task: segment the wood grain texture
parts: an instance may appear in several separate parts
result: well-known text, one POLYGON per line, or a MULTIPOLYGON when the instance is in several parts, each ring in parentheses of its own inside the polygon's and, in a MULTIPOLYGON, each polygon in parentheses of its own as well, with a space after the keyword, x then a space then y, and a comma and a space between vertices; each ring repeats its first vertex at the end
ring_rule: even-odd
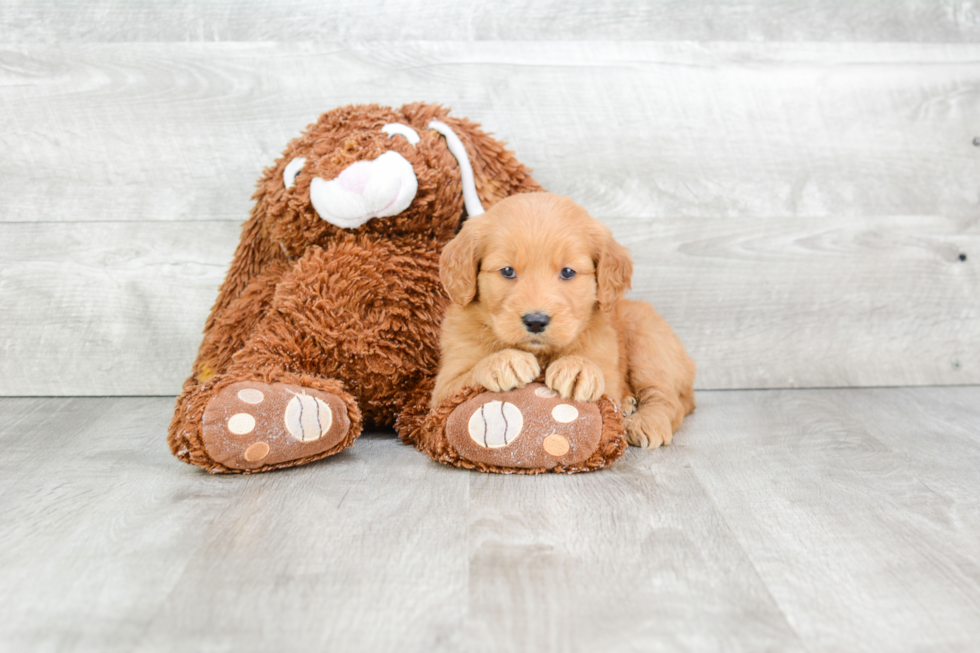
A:
POLYGON ((202 222, 189 229, 187 223, 25 223, 0 225, 0 306, 4 307, 0 330, 2 391, 3 395, 117 395, 176 394, 188 373, 201 338, 201 332, 238 240, 239 225, 228 222, 202 222))
MULTIPOLYGON (((818 219, 610 219, 616 237, 631 249, 636 261, 632 297, 650 301, 668 319, 699 366, 697 386, 702 389, 916 385, 980 383, 980 224, 976 221, 930 217, 848 218, 818 219)), ((195 355, 203 325, 238 238, 238 225, 226 222, 125 222, 117 223, 0 223, 0 305, 5 306, 0 328, 0 395, 104 395, 177 394, 195 355)))
POLYGON ((326 109, 358 101, 397 105, 421 99, 444 103, 507 140, 546 188, 573 197, 599 217, 701 217, 943 215, 955 218, 975 217, 980 199, 980 149, 972 144, 980 132, 980 45, 970 44, 553 42, 363 42, 342 44, 219 43, 201 44, 158 43, 11 45, 0 48, 0 195, 4 200, 2 221, 171 220, 243 220, 255 180, 300 130, 326 109))
POLYGON ((215 477, 171 459, 163 436, 173 408, 173 399, 0 400, 4 456, 0 468, 0 649, 100 651, 169 650, 262 650, 279 641, 276 650, 391 650, 394 637, 409 650, 433 650, 430 645, 450 639, 466 604, 465 512, 467 476, 427 472, 427 459, 391 437, 362 437, 356 448, 309 467, 274 475, 250 477, 215 477))
POLYGON ((894 216, 821 218, 608 220, 618 240, 632 249, 636 261, 632 296, 652 302, 670 322, 698 364, 698 386, 709 388, 843 387, 980 383, 980 276, 977 265, 980 248, 980 220, 937 217, 894 216))
POLYGON ((475 651, 558 651, 739 650, 806 651, 806 646, 794 632, 729 531, 725 518, 698 482, 691 465, 657 464, 647 452, 631 451, 607 472, 571 477, 517 478, 481 475, 470 479, 470 545, 469 590, 471 606, 466 631, 475 651))
POLYGON ((980 389, 933 389, 742 393, 708 394, 684 432, 699 434, 683 445, 710 448, 713 454, 700 460, 695 471, 792 627, 813 651, 972 650, 980 639, 980 526, 978 514, 980 389), (726 429, 704 428, 704 414, 725 414, 726 429))
POLYGON ((611 469, 590 475, 529 477, 490 476, 439 466, 387 434, 366 434, 350 450, 307 467, 248 477, 210 476, 169 457, 163 436, 173 406, 171 398, 0 399, 0 650, 118 651, 228 650, 571 651, 683 650, 688 651, 969 651, 980 638, 980 462, 980 387, 945 388, 704 392, 671 446, 654 451, 632 449, 611 469))
POLYGON ((346 43, 107 43, 10 44, 0 47, 0 299, 4 314, 0 324, 0 393, 9 395, 172 394, 188 372, 204 319, 228 263, 255 179, 291 138, 324 109, 352 102, 400 103, 423 98, 443 102, 507 140, 547 188, 571 196, 611 225, 637 258, 636 297, 654 302, 674 326, 700 366, 698 388, 794 387, 980 383, 980 313, 977 270, 979 185, 980 46, 974 44, 784 43, 362 41, 346 43))
POLYGON ((577 3, 572 7, 556 0, 535 1, 435 0, 424 3, 396 3, 374 0, 345 3, 325 3, 312 0, 288 0, 281 2, 246 0, 240 2, 181 0, 164 3, 130 2, 123 0, 4 0, 0 5, 0 40, 8 42, 123 41, 472 40, 684 40, 707 41, 908 41, 968 42, 980 39, 980 8, 966 0, 907 0, 836 2, 832 0, 707 0, 695 3, 682 0, 619 0, 603 3, 577 3))

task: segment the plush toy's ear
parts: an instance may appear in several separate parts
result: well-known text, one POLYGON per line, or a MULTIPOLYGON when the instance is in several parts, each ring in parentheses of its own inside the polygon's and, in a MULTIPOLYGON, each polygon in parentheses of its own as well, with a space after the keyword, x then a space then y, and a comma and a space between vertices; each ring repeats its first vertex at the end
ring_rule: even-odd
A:
POLYGON ((475 185, 474 175, 468 152, 462 142, 449 125, 437 120, 433 120, 428 124, 429 128, 443 135, 450 151, 457 160, 460 172, 464 205, 468 216, 473 217, 484 214, 484 210, 475 185))
POLYGON ((610 230, 603 225, 601 229, 603 235, 595 241, 600 244, 598 249, 596 264, 597 292, 599 308, 604 311, 610 311, 618 300, 622 298, 631 286, 631 279, 633 271, 633 263, 628 249, 615 241, 610 230))
POLYGON ((466 221, 457 236, 445 246, 440 258, 440 279, 451 301, 458 306, 465 306, 474 300, 477 292, 477 278, 482 250, 481 239, 476 221, 466 221))
POLYGON ((530 175, 530 170, 517 160, 513 152, 506 149, 504 143, 495 139, 480 129, 478 124, 464 118, 456 118, 445 115, 439 118, 440 122, 450 128, 465 148, 472 168, 475 187, 483 209, 487 210, 500 200, 518 193, 542 191, 541 187, 530 175))

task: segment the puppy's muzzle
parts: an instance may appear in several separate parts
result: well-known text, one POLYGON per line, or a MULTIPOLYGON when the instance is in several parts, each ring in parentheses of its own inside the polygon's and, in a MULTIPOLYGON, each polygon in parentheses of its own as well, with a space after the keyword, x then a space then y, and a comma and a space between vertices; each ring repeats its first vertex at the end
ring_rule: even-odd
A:
POLYGON ((523 315, 522 320, 527 330, 532 333, 540 333, 544 331, 550 322, 550 318, 548 315, 541 313, 532 313, 523 315))

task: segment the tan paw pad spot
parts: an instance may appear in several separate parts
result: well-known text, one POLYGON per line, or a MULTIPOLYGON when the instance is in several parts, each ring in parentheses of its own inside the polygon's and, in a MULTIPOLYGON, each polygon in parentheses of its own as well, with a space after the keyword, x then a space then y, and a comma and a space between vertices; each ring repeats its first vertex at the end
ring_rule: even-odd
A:
POLYGON ((542 445, 545 451, 551 456, 558 457, 565 455, 570 450, 570 445, 567 439, 558 434, 551 434, 544 439, 542 445))
POLYGON ((491 448, 498 448, 506 446, 515 440, 523 429, 523 415, 518 407, 509 402, 491 401, 481 406, 471 417, 468 423, 468 429, 471 439, 482 447, 491 448))
POLYGON ((251 414, 245 413, 238 413, 229 418, 227 426, 229 431, 237 435, 242 435, 250 433, 255 427, 256 423, 255 419, 251 414))
POLYGON ((535 389, 535 395, 541 398, 555 398, 558 394, 557 392, 545 386, 542 386, 535 389))
POLYGON ((264 395, 260 390, 249 388, 240 390, 237 394, 238 398, 242 401, 249 404, 260 404, 264 399, 264 395))
POLYGON ((255 462, 264 459, 270 453, 270 448, 268 444, 264 442, 256 442, 249 446, 244 453, 244 458, 250 462, 255 462))
POLYGON ((555 406, 551 414, 553 419, 562 423, 569 423, 577 419, 579 415, 578 411, 574 406, 567 404, 560 404, 555 406))

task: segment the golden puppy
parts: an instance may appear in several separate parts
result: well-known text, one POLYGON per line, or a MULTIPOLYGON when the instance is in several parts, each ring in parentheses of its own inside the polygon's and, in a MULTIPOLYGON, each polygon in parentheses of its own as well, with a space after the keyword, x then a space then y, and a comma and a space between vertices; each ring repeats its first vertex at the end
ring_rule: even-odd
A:
POLYGON ((467 220, 459 234, 444 249, 440 262, 441 280, 452 302, 442 323, 440 367, 431 402, 434 408, 450 395, 467 386, 482 386, 494 392, 523 387, 545 370, 545 384, 568 399, 595 401, 604 394, 626 407, 626 438, 631 445, 653 448, 669 442, 685 416, 694 409, 693 384, 696 367, 669 326, 648 303, 621 299, 630 286, 633 265, 628 251, 614 240, 609 229, 568 198, 546 193, 512 195, 494 205, 487 213, 467 220))

